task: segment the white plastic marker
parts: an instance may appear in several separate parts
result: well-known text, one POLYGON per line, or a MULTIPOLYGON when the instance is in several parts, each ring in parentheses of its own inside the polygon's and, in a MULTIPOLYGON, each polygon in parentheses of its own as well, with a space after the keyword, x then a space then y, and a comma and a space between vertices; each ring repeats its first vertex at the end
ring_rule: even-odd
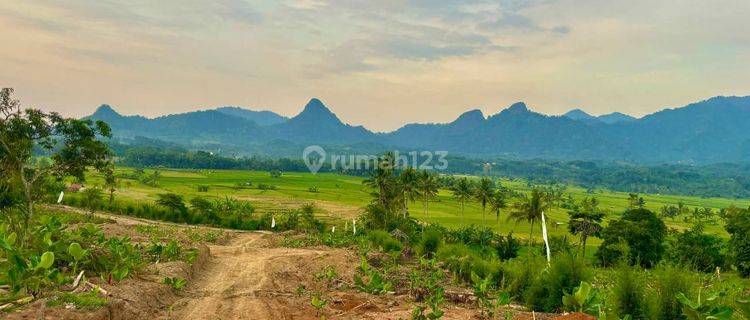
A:
POLYGON ((352 220, 353 234, 356 235, 356 220, 354 219, 352 220))
POLYGON ((62 190, 61 193, 59 195, 57 202, 59 204, 63 201, 64 193, 62 190))
POLYGON ((272 216, 272 219, 271 228, 275 228, 276 223, 275 221, 275 217, 272 216))
POLYGON ((334 233, 335 233, 336 226, 332 226, 331 232, 334 233))
POLYGON ((548 263, 551 261, 551 257, 548 239, 546 224, 545 217, 544 213, 542 211, 541 217, 542 223, 542 227, 543 239, 545 243, 546 252, 548 263))

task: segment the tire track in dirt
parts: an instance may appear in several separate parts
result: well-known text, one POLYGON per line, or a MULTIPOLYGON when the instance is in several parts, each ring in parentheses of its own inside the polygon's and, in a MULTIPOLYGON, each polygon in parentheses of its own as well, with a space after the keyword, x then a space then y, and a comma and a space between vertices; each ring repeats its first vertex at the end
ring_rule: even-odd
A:
POLYGON ((327 251, 281 248, 272 248, 267 245, 266 235, 261 233, 241 233, 225 245, 210 245, 211 256, 204 269, 196 274, 186 289, 184 296, 158 319, 276 319, 307 318, 299 313, 303 308, 295 308, 296 303, 290 303, 294 296, 294 291, 304 276, 308 276, 314 270, 300 270, 300 263, 313 260, 327 251))

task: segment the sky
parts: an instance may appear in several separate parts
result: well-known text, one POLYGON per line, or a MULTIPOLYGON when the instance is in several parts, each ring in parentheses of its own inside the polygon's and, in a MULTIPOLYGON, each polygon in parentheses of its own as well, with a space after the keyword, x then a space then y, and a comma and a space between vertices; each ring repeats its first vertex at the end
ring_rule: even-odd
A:
POLYGON ((488 116, 522 100, 534 111, 557 115, 576 107, 596 115, 616 111, 641 116, 668 107, 677 107, 718 95, 750 96, 750 1, 660 0, 535 0, 465 1, 435 0, 349 0, 195 1, 191 0, 71 1, 0 1, 0 87, 13 87, 24 105, 78 117, 92 113, 99 104, 110 104, 122 114, 160 115, 230 105, 257 110, 270 110, 290 117, 298 113, 310 98, 318 97, 345 122, 379 131, 392 130, 410 122, 449 122, 468 109, 480 109, 488 116))

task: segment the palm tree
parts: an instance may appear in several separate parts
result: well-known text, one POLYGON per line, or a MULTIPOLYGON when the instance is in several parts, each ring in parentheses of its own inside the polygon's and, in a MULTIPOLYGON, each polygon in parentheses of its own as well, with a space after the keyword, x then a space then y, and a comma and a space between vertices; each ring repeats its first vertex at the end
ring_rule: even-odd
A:
POLYGON ((424 170, 419 174, 418 181, 418 188, 422 198, 425 215, 426 216, 428 215, 428 211, 429 201, 434 198, 437 194, 438 190, 438 182, 434 175, 429 173, 428 171, 424 170))
POLYGON ((494 183, 491 179, 484 177, 480 181, 476 188, 474 190, 474 195, 475 199, 479 202, 482 207, 483 219, 483 223, 486 222, 485 214, 487 205, 490 201, 490 200, 494 195, 495 191, 495 187, 494 183))
POLYGON ((502 190, 498 190, 489 200, 490 210, 496 214, 496 221, 499 225, 499 218, 501 210, 506 208, 507 204, 505 192, 502 190))
POLYGON ((403 203, 403 214, 405 219, 408 215, 408 203, 414 201, 419 195, 418 182, 419 176, 417 171, 413 167, 408 167, 399 175, 399 179, 398 184, 400 193, 403 203))
POLYGON ((589 199, 584 198, 579 206, 577 206, 574 210, 569 212, 570 217, 569 226, 569 230, 573 235, 580 234, 580 240, 583 255, 585 256, 587 238, 591 236, 598 237, 603 228, 601 223, 605 215, 603 211, 598 208, 598 201, 593 196, 589 199))
POLYGON ((391 186, 393 171, 393 156, 391 153, 387 153, 380 158, 372 175, 367 179, 363 180, 363 184, 375 190, 374 194, 376 197, 376 201, 385 208, 388 204, 388 189, 390 184, 391 186))
POLYGON ((516 204, 513 211, 509 214, 508 219, 513 220, 517 222, 524 221, 524 220, 531 223, 529 242, 531 244, 533 240, 533 231, 535 222, 541 220, 542 213, 549 205, 543 192, 537 189, 533 189, 530 197, 526 197, 520 202, 516 204))
POLYGON ((472 186, 469 180, 465 177, 460 179, 455 182, 451 188, 453 193, 453 197, 459 201, 461 205, 462 225, 464 224, 464 214, 465 206, 466 202, 472 198, 472 186))

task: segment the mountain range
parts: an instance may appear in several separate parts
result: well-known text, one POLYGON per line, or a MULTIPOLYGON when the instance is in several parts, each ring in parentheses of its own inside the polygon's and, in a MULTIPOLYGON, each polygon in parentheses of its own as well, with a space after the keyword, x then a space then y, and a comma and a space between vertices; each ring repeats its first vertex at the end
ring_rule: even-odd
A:
POLYGON ((107 105, 102 105, 89 118, 109 122, 117 141, 127 143, 141 137, 177 144, 185 147, 237 156, 260 154, 272 156, 299 156, 304 146, 318 144, 341 153, 378 152, 389 149, 429 151, 444 150, 456 155, 485 158, 498 157, 523 159, 528 158, 563 160, 594 160, 625 161, 637 163, 681 163, 696 164, 745 161, 750 160, 750 97, 728 97, 720 96, 673 109, 666 109, 637 119, 618 112, 600 116, 592 116, 579 109, 575 109, 561 116, 551 116, 532 111, 522 102, 515 103, 496 114, 486 116, 479 110, 466 111, 452 122, 439 124, 408 124, 392 132, 377 133, 360 126, 354 126, 344 123, 318 99, 312 98, 298 115, 288 118, 269 111, 256 111, 235 107, 228 107, 163 116, 151 119, 140 116, 123 116, 107 105))

